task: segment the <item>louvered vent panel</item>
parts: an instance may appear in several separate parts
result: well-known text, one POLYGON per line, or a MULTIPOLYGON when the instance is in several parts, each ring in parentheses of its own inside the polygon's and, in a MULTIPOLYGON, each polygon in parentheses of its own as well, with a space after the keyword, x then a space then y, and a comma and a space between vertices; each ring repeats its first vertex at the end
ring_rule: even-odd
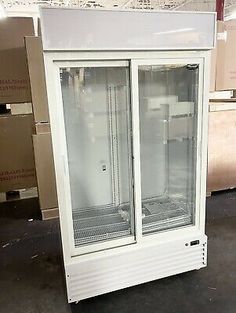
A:
POLYGON ((100 257, 87 261, 82 261, 78 264, 71 265, 66 268, 69 302, 72 302, 123 288, 154 280, 199 268, 206 266, 206 240, 204 236, 199 244, 192 246, 187 242, 172 242, 169 244, 139 249, 131 249, 128 252, 105 257, 100 257))

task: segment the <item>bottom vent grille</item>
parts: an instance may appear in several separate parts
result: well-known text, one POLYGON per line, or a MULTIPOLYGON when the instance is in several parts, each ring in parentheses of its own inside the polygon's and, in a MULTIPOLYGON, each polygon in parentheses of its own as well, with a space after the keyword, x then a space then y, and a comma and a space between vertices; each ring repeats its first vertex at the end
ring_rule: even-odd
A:
POLYGON ((94 254, 94 258, 89 258, 78 257, 78 263, 71 264, 66 266, 68 297, 69 302, 72 302, 135 285, 177 274, 188 271, 201 268, 206 266, 207 253, 206 236, 200 238, 191 238, 187 240, 176 241, 154 246, 137 247, 135 244, 123 249, 121 253, 116 252, 110 255, 99 257, 94 254), (190 245, 192 241, 200 242, 196 245, 190 245))

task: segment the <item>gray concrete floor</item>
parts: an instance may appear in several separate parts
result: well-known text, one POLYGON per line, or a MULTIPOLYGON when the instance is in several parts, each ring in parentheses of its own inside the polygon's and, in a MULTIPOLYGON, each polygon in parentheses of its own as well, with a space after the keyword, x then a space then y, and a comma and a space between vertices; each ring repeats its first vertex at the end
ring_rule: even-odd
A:
POLYGON ((126 313, 131 312, 144 313, 236 313, 236 191, 215 194, 207 200, 207 233, 209 241, 208 267, 199 271, 190 272, 126 289, 86 300, 82 301, 78 304, 69 305, 66 300, 65 287, 58 221, 51 221, 43 222, 37 219, 37 210, 32 210, 39 207, 36 199, 24 200, 11 203, 16 211, 11 214, 11 208, 4 204, 0 205, 0 257, 0 313, 65 313, 69 312, 76 313, 126 313), (27 221, 31 216, 34 221, 27 221))

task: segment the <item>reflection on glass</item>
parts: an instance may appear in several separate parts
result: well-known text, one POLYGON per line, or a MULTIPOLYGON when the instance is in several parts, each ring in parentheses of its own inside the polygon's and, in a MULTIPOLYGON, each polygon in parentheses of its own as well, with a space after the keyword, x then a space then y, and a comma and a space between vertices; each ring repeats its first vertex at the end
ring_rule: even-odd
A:
POLYGON ((133 234, 133 211, 131 181, 132 175, 130 157, 130 112, 129 89, 129 67, 79 67, 81 68, 61 68, 61 81, 67 143, 72 206, 75 246, 127 236, 133 234))
POLYGON ((142 198, 142 228, 143 234, 155 232, 187 225, 194 223, 195 183, 196 151, 197 107, 198 76, 199 72, 198 65, 194 64, 188 65, 140 66, 138 71, 139 81, 140 121, 141 176, 142 198))

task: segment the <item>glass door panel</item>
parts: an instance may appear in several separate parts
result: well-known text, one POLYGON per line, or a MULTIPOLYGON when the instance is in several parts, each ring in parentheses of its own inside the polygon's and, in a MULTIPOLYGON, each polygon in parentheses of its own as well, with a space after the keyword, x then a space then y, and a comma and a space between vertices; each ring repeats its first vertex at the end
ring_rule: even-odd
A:
POLYGON ((60 68, 61 83, 66 133, 69 169, 75 247, 133 235, 134 231, 133 219, 133 196, 132 183, 131 140, 129 70, 128 66, 106 66, 104 61, 104 66, 60 68))
POLYGON ((172 65, 138 65, 138 72, 140 117, 140 149, 141 175, 142 219, 142 233, 146 234, 187 225, 193 224, 194 222, 196 179, 196 152, 198 87, 199 75, 199 64, 174 64, 172 65))

